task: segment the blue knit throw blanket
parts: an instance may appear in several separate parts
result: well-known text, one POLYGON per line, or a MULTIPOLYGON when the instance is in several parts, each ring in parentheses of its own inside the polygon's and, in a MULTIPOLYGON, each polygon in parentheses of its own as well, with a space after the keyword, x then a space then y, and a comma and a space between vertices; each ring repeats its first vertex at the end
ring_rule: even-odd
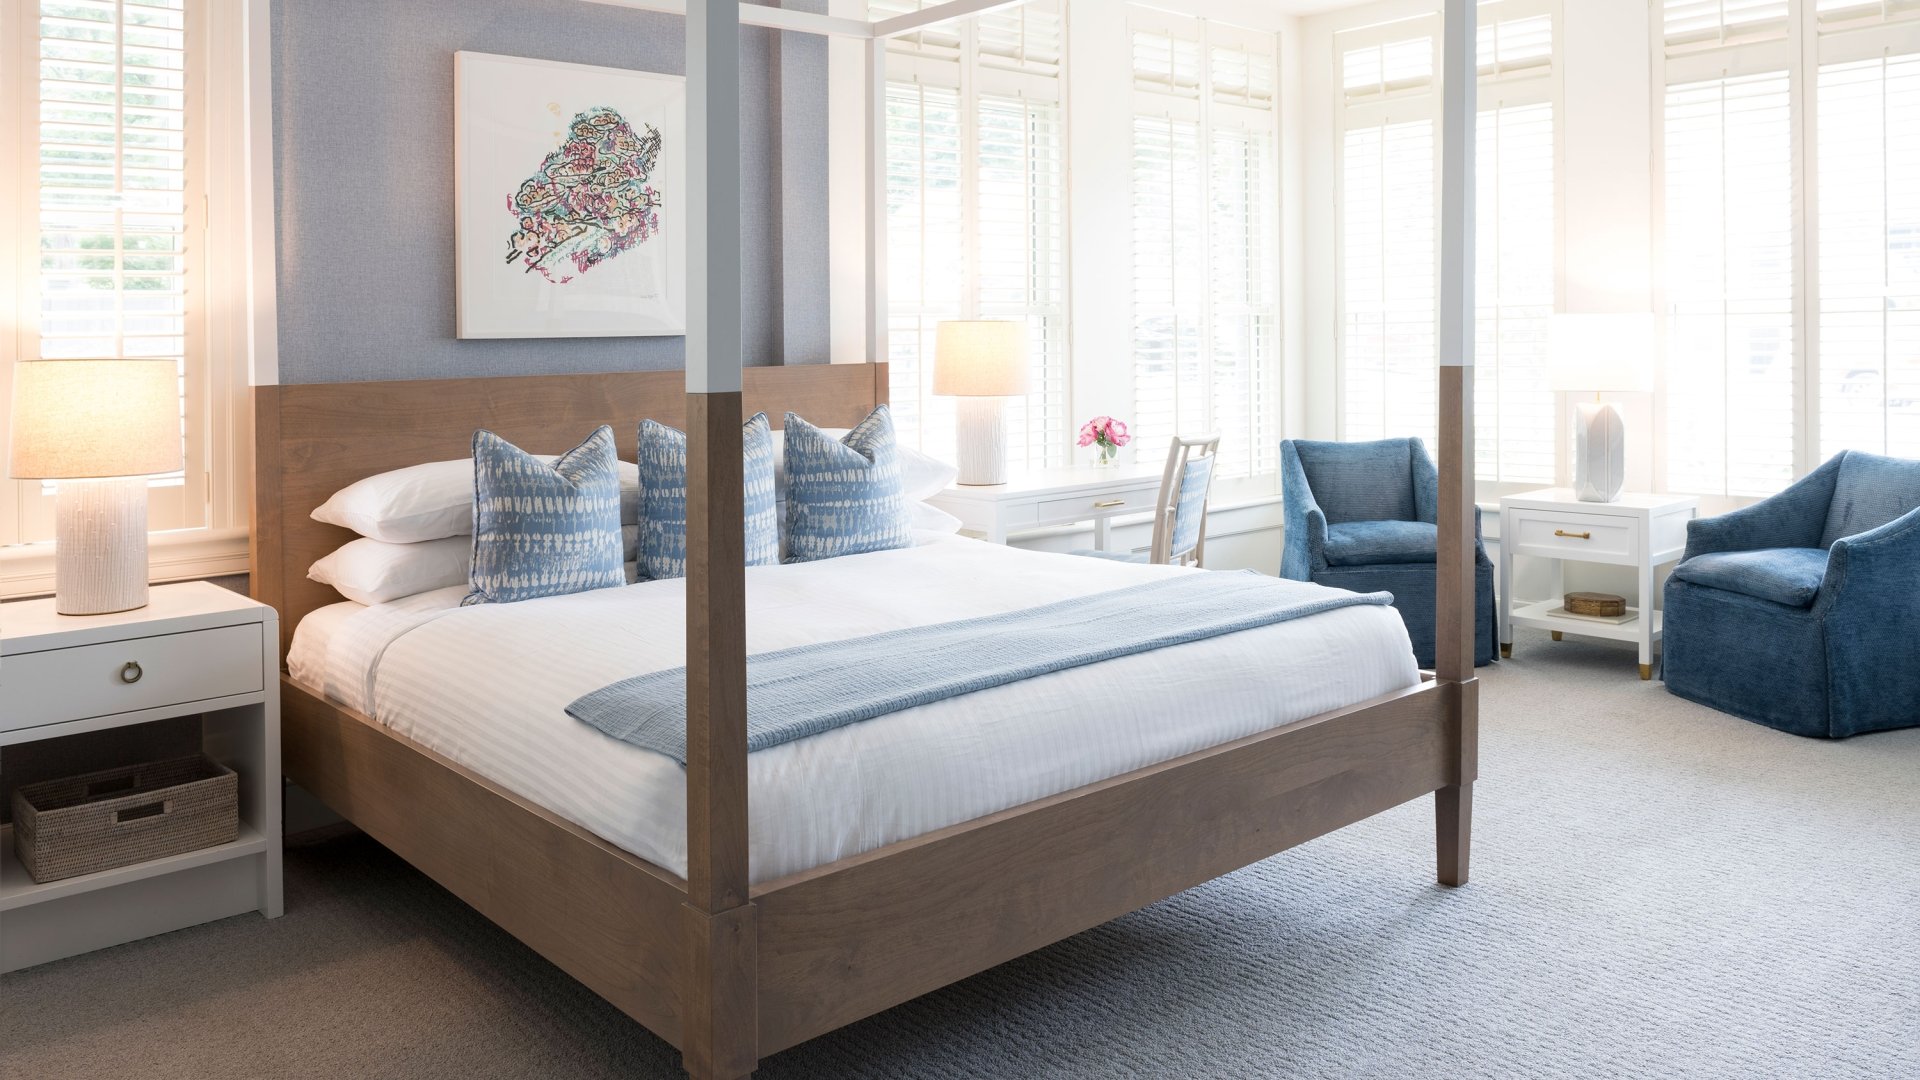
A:
MULTIPOLYGON (((747 663, 748 751, 754 752, 895 712, 1079 666, 1291 620, 1349 606, 1390 604, 1390 593, 1356 594, 1248 573, 1193 573, 1006 613, 803 646, 750 656, 747 663)), ((625 679, 583 696, 566 707, 568 714, 615 738, 686 763, 686 672, 676 667, 625 679)))

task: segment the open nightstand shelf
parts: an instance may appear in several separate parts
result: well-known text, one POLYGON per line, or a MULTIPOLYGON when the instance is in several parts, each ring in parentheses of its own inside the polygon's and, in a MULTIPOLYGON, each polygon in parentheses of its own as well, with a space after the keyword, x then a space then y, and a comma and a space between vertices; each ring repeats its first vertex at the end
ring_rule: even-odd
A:
POLYGON ((34 883, 15 853, 12 825, 0 829, 0 973, 251 911, 276 918, 282 911, 278 623, 274 609, 205 582, 154 587, 147 608, 101 616, 60 616, 48 600, 0 604, 0 739, 0 767, 23 746, 82 736, 95 741, 121 739, 113 732, 198 718, 198 750, 237 773, 240 818, 237 838, 224 844, 45 883, 34 883), (121 673, 138 667, 131 682, 121 673))

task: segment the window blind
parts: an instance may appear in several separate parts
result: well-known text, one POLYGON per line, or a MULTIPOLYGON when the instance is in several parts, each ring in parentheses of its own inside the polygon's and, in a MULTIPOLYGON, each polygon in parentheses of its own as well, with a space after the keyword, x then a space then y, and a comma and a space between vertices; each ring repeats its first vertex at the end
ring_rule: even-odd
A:
POLYGON ((1350 441, 1416 435, 1434 445, 1437 409, 1434 362, 1436 343, 1435 178, 1435 124, 1429 119, 1399 121, 1388 118, 1369 124, 1348 123, 1342 147, 1342 437, 1350 441))
POLYGON ((1790 0, 1663 0, 1662 24, 1665 43, 1670 54, 1697 48, 1711 48, 1732 43, 1786 38, 1789 28, 1790 0))
POLYGON ((1556 476, 1556 405, 1549 378, 1548 325, 1555 306, 1556 222, 1554 105, 1550 102, 1483 108, 1478 115, 1477 145, 1476 394, 1476 464, 1478 480, 1551 484, 1556 476))
MULTIPOLYGON (((189 159, 187 0, 42 0, 32 8, 36 66, 8 86, 29 103, 22 110, 22 151, 35 187, 30 284, 34 305, 22 320, 20 354, 44 359, 130 357, 173 360, 180 372, 181 439, 191 469, 198 447, 188 437, 196 354, 205 347, 193 334, 195 232, 186 209, 197 173, 189 159)), ((183 492, 183 473, 157 479, 149 519, 156 530, 204 523, 205 491, 183 492)), ((20 486, 17 541, 46 539, 52 534, 41 485, 20 486)))
POLYGON ((886 104, 886 145, 890 404, 898 436, 905 443, 940 455, 949 452, 956 432, 952 399, 933 396, 935 326, 941 320, 962 318, 965 253, 962 184, 962 117, 958 90, 913 83, 889 83, 886 104))
POLYGON ((1818 73, 1818 393, 1821 457, 1851 448, 1906 457, 1920 457, 1920 54, 1825 65, 1818 73))
POLYGON ((1135 404, 1132 422, 1137 460, 1148 462, 1164 458, 1172 435, 1180 431, 1198 433, 1206 428, 1203 304, 1208 272, 1203 227, 1205 211, 1199 124, 1195 121, 1137 115, 1133 123, 1132 210, 1133 241, 1132 333, 1135 404))
POLYGON ((1236 479, 1276 475, 1279 407, 1278 350, 1278 194, 1274 106, 1277 78, 1273 36, 1162 13, 1140 11, 1132 31, 1135 96, 1132 167, 1132 317, 1135 461, 1158 464, 1174 435, 1220 434, 1219 478, 1236 479))
POLYGON ((1668 323, 1666 383, 1667 484, 1671 490, 1735 496, 1764 496, 1778 491, 1793 479, 1795 455, 1795 199, 1789 75, 1781 71, 1676 84, 1667 88, 1665 106, 1665 271, 1668 323))
MULTIPOLYGON (((933 394, 935 326, 942 320, 976 318, 1020 320, 1028 326, 1032 393, 1009 404, 1009 458, 1014 466, 1040 467, 1065 463, 1069 448, 1065 129, 1059 82, 1064 56, 1064 23, 1059 3, 1038 2, 947 24, 889 42, 889 49, 904 58, 891 67, 887 93, 888 279, 890 390, 897 431, 904 442, 940 456, 952 456, 955 436, 954 401, 933 394)), ((921 0, 871 0, 870 14, 877 18, 921 9, 921 0)))

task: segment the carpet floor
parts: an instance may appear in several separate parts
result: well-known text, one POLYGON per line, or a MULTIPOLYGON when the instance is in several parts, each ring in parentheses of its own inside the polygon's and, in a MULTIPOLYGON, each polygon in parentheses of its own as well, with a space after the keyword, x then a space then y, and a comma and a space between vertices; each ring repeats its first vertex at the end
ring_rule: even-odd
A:
MULTIPOLYGON (((1782 735, 1685 702, 1635 678, 1631 655, 1603 643, 1552 642, 1522 636, 1517 658, 1486 672, 1473 882, 1459 891, 1434 886, 1430 800, 1391 811, 765 1061, 761 1077, 1920 1077, 1920 729, 1829 744, 1782 735)), ((284 919, 244 916, 14 973, 0 980, 0 1077, 15 1080, 122 1075, 142 1077, 654 1078, 679 1076, 675 1052, 372 842, 352 833, 288 849, 284 919)))

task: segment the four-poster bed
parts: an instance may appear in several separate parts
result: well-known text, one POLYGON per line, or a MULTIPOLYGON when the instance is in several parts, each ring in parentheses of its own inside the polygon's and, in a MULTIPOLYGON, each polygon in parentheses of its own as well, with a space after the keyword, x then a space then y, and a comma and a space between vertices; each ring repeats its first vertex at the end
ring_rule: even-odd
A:
MULTIPOLYGON (((331 598, 305 571, 348 534, 312 520, 308 512, 344 484, 389 469, 457 455, 481 426, 536 452, 562 449, 593 425, 612 423, 627 453, 640 417, 681 425, 688 432, 686 875, 646 861, 290 676, 283 681, 287 775, 428 875, 681 1050, 686 1071, 697 1078, 743 1077, 768 1055, 1430 792, 1436 795, 1438 880, 1465 883, 1478 728, 1472 650, 1470 286, 1471 77, 1449 79, 1447 104, 1444 362, 1440 372, 1440 650, 1433 680, 762 883, 749 880, 745 585, 739 433, 743 414, 798 412, 818 424, 850 425, 887 398, 885 364, 742 369, 740 341, 737 34, 743 16, 786 30, 866 35, 872 91, 883 88, 885 31, 1005 5, 971 0, 878 25, 743 8, 736 0, 688 0, 689 292, 686 373, 600 375, 257 388, 254 595, 278 608, 285 633, 331 598)), ((1447 5, 1448 74, 1472 71, 1472 5, 1447 5)), ((869 233, 869 345, 885 356, 880 229, 869 233)))

